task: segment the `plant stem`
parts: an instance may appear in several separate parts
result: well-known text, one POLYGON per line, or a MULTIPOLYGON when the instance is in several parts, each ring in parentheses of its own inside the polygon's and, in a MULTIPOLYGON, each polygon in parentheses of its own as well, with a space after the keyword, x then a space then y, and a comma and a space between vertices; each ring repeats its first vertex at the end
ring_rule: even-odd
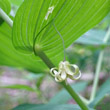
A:
POLYGON ((43 51, 42 52, 39 46, 37 46, 35 52, 35 54, 39 56, 49 68, 50 69, 56 66, 54 66, 54 65, 50 60, 45 54, 43 51))
MULTIPOLYGON (((64 82, 61 83, 68 92, 77 103, 81 108, 83 110, 88 110, 88 108, 85 104, 80 98, 76 92, 72 89, 70 85, 68 85, 64 82)), ((39 47, 40 46, 37 46, 34 51, 35 51, 35 54, 39 56, 43 61, 50 69, 56 66, 54 66, 54 65, 46 55, 39 47)))
POLYGON ((88 110, 88 108, 78 95, 71 87, 72 86, 68 85, 64 82, 61 83, 68 92, 77 103, 81 108, 83 110, 88 110))
POLYGON ((93 101, 95 97, 98 84, 99 78, 99 76, 100 72, 103 59, 104 51, 101 51, 99 55, 97 63, 96 70, 94 78, 93 87, 90 99, 90 101, 93 101))
MULTIPOLYGON (((94 100, 96 93, 99 80, 99 77, 102 63, 104 55, 104 50, 102 50, 99 55, 97 63, 95 75, 93 85, 92 94, 91 92, 90 102, 94 100)), ((110 35, 110 27, 109 27, 107 32, 103 41, 105 43, 107 43, 108 40, 110 35)))
POLYGON ((7 23, 11 28, 13 26, 13 22, 5 12, 0 8, 0 16, 3 20, 7 22, 7 23))

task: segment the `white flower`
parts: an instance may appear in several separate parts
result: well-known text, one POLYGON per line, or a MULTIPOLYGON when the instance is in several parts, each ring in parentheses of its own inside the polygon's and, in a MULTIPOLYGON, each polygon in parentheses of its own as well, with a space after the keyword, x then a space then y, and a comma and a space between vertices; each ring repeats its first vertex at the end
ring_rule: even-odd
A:
POLYGON ((59 64, 59 68, 58 69, 56 68, 52 68, 50 71, 51 75, 55 77, 56 82, 60 82, 65 81, 67 82, 67 78, 69 78, 73 80, 77 80, 81 77, 81 73, 78 66, 74 64, 71 64, 67 61, 61 61, 59 64), (72 70, 73 68, 74 70, 75 71, 72 70))

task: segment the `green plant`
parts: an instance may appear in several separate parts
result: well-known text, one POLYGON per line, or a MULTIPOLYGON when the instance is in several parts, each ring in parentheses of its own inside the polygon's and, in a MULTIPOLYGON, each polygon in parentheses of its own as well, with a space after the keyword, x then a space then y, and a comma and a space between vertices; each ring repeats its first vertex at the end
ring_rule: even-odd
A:
MULTIPOLYGON (((64 49, 62 45, 62 41, 58 33, 55 28, 56 27, 63 37, 64 43, 66 48, 72 44, 78 38, 87 31, 92 28, 97 24, 109 13, 110 7, 110 0, 103 1, 99 0, 81 0, 77 1, 73 0, 69 1, 70 0, 46 0, 48 1, 43 0, 39 1, 40 0, 25 0, 21 5, 22 1, 16 2, 12 0, 9 0, 14 4, 21 4, 17 12, 12 22, 12 19, 8 15, 10 11, 10 4, 8 0, 0 0, 0 14, 1 18, 0 25, 1 23, 0 30, 0 35, 5 37, 0 38, 2 42, 0 44, 0 52, 3 54, 0 54, 0 59, 5 59, 3 60, 5 61, 1 60, 0 63, 2 65, 6 65, 16 67, 20 67, 25 68, 30 71, 38 73, 39 72, 43 72, 45 73, 50 71, 48 70, 58 66, 59 62, 63 60, 63 53, 64 49), (54 22, 55 26, 52 26, 54 22), (14 60, 18 61, 16 62, 12 61, 14 60), (11 43, 12 40, 13 46, 11 43), (4 8, 7 7, 8 9, 4 8), (11 35, 12 32, 12 37, 11 35), (43 64, 45 63, 46 65, 43 64), (49 69, 46 68, 48 67, 49 69)), ((67 107, 67 109, 77 109, 88 110, 89 108, 88 104, 92 102, 96 93, 96 91, 98 80, 99 73, 102 60, 103 52, 103 50, 100 54, 99 59, 97 66, 96 77, 95 76, 94 87, 90 102, 85 99, 77 94, 71 87, 70 85, 65 83, 65 81, 61 82, 63 86, 73 98, 76 101, 80 108, 73 106, 66 105, 62 106, 58 105, 44 105, 42 108, 41 105, 36 105, 34 109, 29 104, 28 108, 33 109, 31 110, 38 109, 46 109, 51 110, 54 106, 59 109, 65 107, 63 108, 67 107)), ((38 91, 34 89, 23 85, 13 85, 15 86, 10 86, 10 88, 22 88, 33 91, 38 91)), ((106 36, 105 35, 104 43, 106 43, 110 34, 110 33, 109 29, 108 32, 106 36)), ((26 107, 27 110, 27 105, 23 106, 26 107)), ((15 110, 18 110, 18 108, 15 108, 15 110)), ((103 41, 102 44, 103 46, 103 41)))

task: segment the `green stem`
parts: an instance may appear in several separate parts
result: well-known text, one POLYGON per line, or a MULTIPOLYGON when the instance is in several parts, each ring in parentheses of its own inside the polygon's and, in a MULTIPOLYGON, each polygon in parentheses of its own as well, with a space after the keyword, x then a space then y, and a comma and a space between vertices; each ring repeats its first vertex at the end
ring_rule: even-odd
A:
POLYGON ((65 82, 63 82, 61 83, 68 92, 77 103, 81 108, 83 110, 90 110, 88 108, 78 95, 71 87, 70 85, 65 84, 65 82))
MULTIPOLYGON (((99 77, 101 69, 103 59, 104 55, 104 50, 102 50, 99 55, 97 63, 96 70, 94 78, 93 87, 90 99, 90 102, 94 100, 96 93, 99 80, 99 77)), ((103 41, 105 43, 107 43, 108 40, 110 35, 110 27, 109 27, 106 35, 103 41)))
POLYGON ((13 22, 5 12, 0 8, 0 16, 3 20, 7 22, 7 23, 11 28, 13 26, 13 22))
MULTIPOLYGON (((83 110, 88 110, 88 108, 85 104, 80 98, 76 92, 72 89, 70 85, 68 85, 64 82, 61 83, 68 92, 77 103, 81 108, 83 110)), ((39 47, 38 45, 35 49, 35 54, 39 56, 43 61, 50 69, 56 66, 54 66, 54 65, 46 55, 39 47)))
POLYGON ((100 72, 103 59, 104 51, 101 51, 99 55, 97 63, 96 70, 94 78, 93 87, 90 99, 90 101, 93 101, 95 97, 98 84, 99 78, 99 76, 100 72))

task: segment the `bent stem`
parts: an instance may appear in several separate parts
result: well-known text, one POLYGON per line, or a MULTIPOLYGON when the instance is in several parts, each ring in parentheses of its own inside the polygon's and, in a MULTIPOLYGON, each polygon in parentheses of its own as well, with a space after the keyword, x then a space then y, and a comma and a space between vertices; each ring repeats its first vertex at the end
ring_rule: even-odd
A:
MULTIPOLYGON (((96 93, 99 80, 99 77, 102 63, 104 55, 104 50, 102 50, 99 55, 97 63, 95 75, 93 84, 93 88, 91 93, 90 102, 94 100, 96 93)), ((110 36, 110 27, 109 27, 107 32, 103 41, 104 43, 108 43, 107 42, 110 36)))
POLYGON ((11 28, 13 26, 13 22, 5 12, 0 8, 0 16, 11 28))
MULTIPOLYGON (((64 82, 61 83, 68 92, 77 103, 81 108, 83 110, 88 110, 88 108, 85 104, 80 98, 76 92, 72 89, 70 85, 68 85, 64 82)), ((35 46, 35 50, 34 50, 36 55, 40 57, 43 61, 50 69, 54 67, 55 67, 53 63, 51 61, 46 55, 39 47, 38 45, 36 48, 35 46)))

